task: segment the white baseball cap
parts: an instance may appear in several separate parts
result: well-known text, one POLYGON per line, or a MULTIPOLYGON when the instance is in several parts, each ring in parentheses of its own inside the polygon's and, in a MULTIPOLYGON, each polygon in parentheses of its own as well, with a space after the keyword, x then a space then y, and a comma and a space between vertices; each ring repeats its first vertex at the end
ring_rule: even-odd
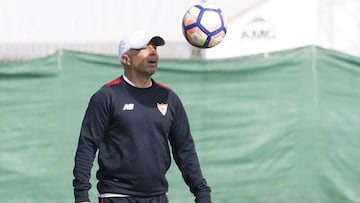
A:
POLYGON ((119 58, 131 49, 138 49, 145 48, 150 42, 154 45, 157 46, 161 46, 165 44, 165 40, 162 37, 145 33, 144 31, 137 31, 125 37, 120 41, 119 46, 119 58))

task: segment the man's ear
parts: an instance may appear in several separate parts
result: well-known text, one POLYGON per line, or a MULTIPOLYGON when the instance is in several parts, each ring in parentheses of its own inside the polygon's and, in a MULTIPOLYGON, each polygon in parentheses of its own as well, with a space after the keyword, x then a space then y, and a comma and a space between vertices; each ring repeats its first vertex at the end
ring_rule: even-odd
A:
POLYGON ((121 62, 124 66, 125 65, 129 66, 131 61, 130 57, 126 54, 125 54, 121 56, 121 62))

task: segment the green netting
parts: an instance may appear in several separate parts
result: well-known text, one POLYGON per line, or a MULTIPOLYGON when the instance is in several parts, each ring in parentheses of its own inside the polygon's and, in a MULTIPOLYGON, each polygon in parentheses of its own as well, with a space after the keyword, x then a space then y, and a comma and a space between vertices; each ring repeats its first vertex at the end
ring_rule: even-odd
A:
MULTIPOLYGON (((317 47, 310 46, 263 55, 256 55, 230 59, 214 60, 161 60, 155 78, 175 90, 182 99, 188 114, 204 174, 212 188, 213 202, 234 203, 360 203, 360 138, 360 58, 317 47)), ((14 203, 21 202, 31 203, 48 202, 73 202, 72 183, 73 160, 82 118, 91 95, 105 83, 120 75, 123 71, 116 56, 101 56, 65 51, 43 59, 22 63, 0 65, 0 202, 14 203)), ((171 203, 193 202, 193 198, 174 163, 168 174, 170 186, 169 196, 171 203)), ((91 191, 92 202, 97 202, 95 186, 91 191)), ((96 184, 95 177, 91 181, 96 184)))

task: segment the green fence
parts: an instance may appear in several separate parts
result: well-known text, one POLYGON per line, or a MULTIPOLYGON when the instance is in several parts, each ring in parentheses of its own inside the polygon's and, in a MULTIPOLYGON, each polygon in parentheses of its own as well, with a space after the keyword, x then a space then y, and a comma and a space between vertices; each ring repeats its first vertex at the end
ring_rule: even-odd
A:
MULTIPOLYGON (((182 99, 187 112, 204 174, 213 190, 213 203, 360 203, 360 58, 317 47, 309 46, 296 49, 260 55, 218 60, 161 60, 154 79, 171 87, 182 99)), ((43 59, 22 63, 0 65, 0 202, 12 203, 73 202, 72 183, 72 172, 74 155, 83 115, 91 95, 104 84, 123 73, 116 56, 102 56, 66 51, 43 59)), ((170 188, 168 193, 171 203, 193 202, 193 197, 184 183, 174 163, 168 173, 170 188)), ((97 202, 95 186, 90 192, 93 202, 97 202)), ((95 177, 91 181, 96 184, 95 177)))

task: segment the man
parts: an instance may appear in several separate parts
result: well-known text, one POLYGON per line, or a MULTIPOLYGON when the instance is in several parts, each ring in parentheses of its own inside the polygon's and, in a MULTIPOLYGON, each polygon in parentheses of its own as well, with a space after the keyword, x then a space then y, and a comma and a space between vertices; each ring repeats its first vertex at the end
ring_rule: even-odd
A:
POLYGON ((194 195, 197 203, 211 203, 210 190, 204 178, 203 178, 185 110, 178 96, 169 88, 154 81, 151 77, 156 71, 159 59, 157 47, 165 44, 164 39, 159 36, 154 36, 138 31, 121 40, 119 47, 119 57, 124 69, 124 74, 100 88, 91 98, 83 120, 77 149, 75 157, 74 176, 73 184, 74 188, 75 202, 80 203, 90 202, 88 192, 91 186, 89 182, 91 170, 95 156, 98 149, 98 162, 99 168, 97 172, 99 199, 99 203, 168 203, 167 193, 168 185, 165 175, 170 166, 171 159, 169 142, 170 143, 174 159, 182 174, 184 180, 194 195))

